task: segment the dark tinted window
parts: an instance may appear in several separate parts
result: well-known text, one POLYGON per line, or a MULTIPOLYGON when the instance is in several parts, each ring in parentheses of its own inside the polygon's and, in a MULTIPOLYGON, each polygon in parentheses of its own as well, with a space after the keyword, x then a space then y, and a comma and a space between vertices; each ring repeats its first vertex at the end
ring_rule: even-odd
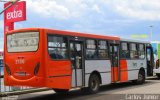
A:
POLYGON ((104 58, 109 58, 108 51, 108 45, 107 41, 100 40, 98 43, 98 58, 102 59, 101 58, 103 59, 104 58))
POLYGON ((67 49, 67 39, 65 37, 50 35, 48 37, 48 48, 49 54, 52 59, 67 59, 68 58, 67 49))
POLYGON ((144 57, 145 59, 145 46, 143 44, 139 44, 138 47, 139 58, 143 59, 144 57))
POLYGON ((94 40, 88 39, 90 40, 86 40, 86 58, 90 59, 94 59, 97 58, 96 49, 96 41, 94 40))
POLYGON ((122 42, 121 45, 121 54, 120 52, 121 58, 126 59, 126 58, 130 58, 129 47, 128 48, 128 43, 124 42, 122 42))
POLYGON ((138 55, 137 44, 135 43, 130 43, 130 57, 136 59, 134 58, 139 58, 138 55))

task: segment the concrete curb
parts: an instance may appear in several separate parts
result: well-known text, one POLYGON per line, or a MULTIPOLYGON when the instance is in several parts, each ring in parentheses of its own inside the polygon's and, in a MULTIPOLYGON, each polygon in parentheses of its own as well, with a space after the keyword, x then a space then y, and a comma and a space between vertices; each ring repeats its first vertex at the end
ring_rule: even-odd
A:
POLYGON ((38 89, 34 88, 34 89, 30 89, 19 91, 6 92, 0 93, 0 97, 2 97, 14 95, 26 94, 29 93, 38 92, 52 90, 48 88, 36 88, 38 89))

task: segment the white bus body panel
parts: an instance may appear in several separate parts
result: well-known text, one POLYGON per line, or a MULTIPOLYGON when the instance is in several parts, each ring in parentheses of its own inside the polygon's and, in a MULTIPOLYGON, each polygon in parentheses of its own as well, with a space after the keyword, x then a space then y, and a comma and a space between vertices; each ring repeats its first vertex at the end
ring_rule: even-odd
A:
POLYGON ((146 67, 147 69, 146 60, 144 59, 140 60, 127 60, 128 74, 128 80, 134 80, 138 79, 138 75, 140 68, 144 68, 145 70, 145 74, 146 72, 146 67))
POLYGON ((72 70, 72 87, 76 87, 76 82, 75 77, 76 79, 75 74, 75 70, 72 70))
POLYGON ((96 71, 100 73, 102 82, 102 85, 109 84, 111 83, 111 64, 110 60, 86 60, 85 63, 85 84, 86 88, 88 85, 90 74, 94 71, 96 71))
POLYGON ((75 69, 77 70, 73 69, 72 72, 72 87, 75 87, 82 86, 82 69, 75 69))

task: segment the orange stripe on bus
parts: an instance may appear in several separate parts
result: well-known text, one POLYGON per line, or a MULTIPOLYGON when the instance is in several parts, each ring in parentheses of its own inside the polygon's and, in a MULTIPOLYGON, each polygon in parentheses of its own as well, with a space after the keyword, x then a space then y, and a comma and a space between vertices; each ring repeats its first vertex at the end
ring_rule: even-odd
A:
POLYGON ((111 74, 112 78, 112 82, 114 82, 118 81, 118 67, 112 67, 111 71, 112 75, 111 74))
POLYGON ((123 82, 128 81, 128 76, 127 65, 127 61, 125 60, 120 60, 120 81, 123 82))

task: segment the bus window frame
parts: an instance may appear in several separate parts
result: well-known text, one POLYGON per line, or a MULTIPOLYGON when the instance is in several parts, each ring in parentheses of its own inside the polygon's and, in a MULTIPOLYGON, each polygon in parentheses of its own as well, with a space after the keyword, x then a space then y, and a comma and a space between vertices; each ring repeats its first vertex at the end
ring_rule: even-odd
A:
MULTIPOLYGON (((130 41, 132 42, 128 41, 130 42, 126 41, 120 41, 120 53, 122 51, 121 44, 121 43, 125 43, 124 42, 128 44, 129 48, 128 47, 129 51, 129 54, 131 50, 130 45, 131 43, 135 43, 136 44, 137 52, 139 49, 138 45, 141 44, 145 45, 144 46, 144 52, 145 54, 143 55, 146 55, 145 49, 146 51, 146 45, 145 44, 147 43, 134 42, 130 41)), ((142 58, 139 58, 139 52, 138 54, 138 58, 130 58, 132 57, 128 58, 121 58, 121 57, 120 55, 120 60, 145 60, 146 57, 142 58)))
MULTIPOLYGON (((110 47, 109 42, 114 40, 101 39, 91 38, 85 38, 85 44, 84 48, 85 48, 84 52, 85 60, 110 60, 110 53, 109 55, 110 52, 109 45, 110 47), (87 46, 87 42, 86 41, 89 40, 95 40, 96 42, 96 50, 95 48, 97 56, 97 57, 93 59, 87 58, 86 55, 87 46), (99 58, 98 55, 98 50, 100 50, 102 49, 99 49, 98 44, 99 41, 106 41, 107 43, 108 48, 107 46, 108 52, 107 51, 108 54, 108 58, 99 58)), ((95 49, 90 49, 90 48, 88 49, 93 50, 95 49)))
MULTIPOLYGON (((144 47, 144 57, 142 58, 138 58, 142 60, 143 60, 147 57, 145 57, 146 53, 146 47, 145 43, 139 43, 138 44, 138 51, 139 51, 139 45, 142 44, 144 47)), ((138 56, 140 56, 139 53, 139 52, 138 52, 138 56)))
MULTIPOLYGON (((84 60, 110 60, 110 58, 111 58, 109 54, 110 52, 109 45, 110 47, 109 43, 112 41, 115 41, 113 40, 103 39, 89 38, 84 37, 80 36, 75 36, 77 37, 83 39, 84 45, 84 60), (107 42, 108 50, 108 58, 100 58, 96 57, 95 59, 88 59, 86 56, 86 51, 87 47, 86 49, 87 45, 86 40, 90 40, 89 39, 97 41, 96 42, 96 54, 98 50, 99 50, 97 46, 98 46, 98 41, 106 41, 107 42)), ((74 36, 66 35, 61 35, 54 33, 49 33, 45 34, 47 35, 47 48, 48 50, 48 35, 57 36, 62 37, 66 37, 67 39, 67 45, 68 43, 67 50, 68 58, 66 59, 52 59, 49 54, 49 52, 47 49, 48 55, 51 60, 58 61, 64 61, 71 60, 70 55, 70 51, 69 53, 70 49, 69 44, 71 42, 68 42, 74 38, 72 37, 76 37, 74 36)))
MULTIPOLYGON (((122 58, 120 54, 120 59, 121 60, 130 60, 131 59, 130 54, 130 46, 129 45, 130 43, 126 41, 121 41, 120 43, 120 53, 122 52, 122 44, 121 43, 127 43, 127 45, 129 53, 129 58, 122 58)), ((125 51, 126 51, 126 50, 125 49, 125 51)))
MULTIPOLYGON (((69 36, 65 35, 61 35, 53 33, 48 33, 46 34, 47 38, 47 42, 46 40, 47 44, 47 50, 49 59, 53 61, 70 61, 71 60, 70 58, 70 54, 69 50, 70 52, 69 43, 69 38, 68 40, 69 36), (53 36, 62 37, 66 37, 67 41, 66 44, 67 42, 66 46, 67 45, 66 49, 67 53, 67 57, 68 55, 67 59, 55 59, 51 58, 49 52, 48 47, 49 49, 48 43, 48 39, 49 41, 48 37, 49 35, 53 36)), ((51 48, 55 48, 57 47, 53 47, 51 48)))
POLYGON ((23 32, 18 32, 8 33, 10 34, 7 33, 5 38, 6 40, 6 48, 5 48, 8 54, 9 53, 25 53, 38 52, 40 45, 40 39, 41 35, 40 34, 42 32, 38 31, 23 31, 25 32, 21 31, 23 32), (9 35, 19 33, 27 33, 28 32, 39 32, 39 37, 38 45, 37 50, 33 51, 29 51, 15 52, 10 52, 8 51, 7 42, 7 35, 9 35))
POLYGON ((110 59, 109 50, 109 41, 107 40, 98 39, 97 41, 97 53, 98 55, 98 50, 107 50, 107 53, 108 57, 106 58, 99 58, 97 55, 98 59, 103 60, 109 60, 110 59), (99 41, 105 41, 107 46, 107 49, 101 49, 98 47, 99 45, 99 41))
MULTIPOLYGON (((136 44, 137 52, 138 53, 139 47, 138 46, 139 44, 143 44, 144 45, 146 43, 134 42, 129 42, 129 45, 132 43, 135 43, 136 44)), ((139 54, 138 54, 138 58, 131 58, 130 56, 130 60, 144 60, 146 58, 144 57, 143 59, 139 58, 139 54)), ((131 50, 130 45, 129 47, 130 52, 131 51, 130 48, 131 50)), ((145 50, 145 48, 143 49, 145 50)), ((146 51, 144 51, 144 52, 145 52, 146 51)))

